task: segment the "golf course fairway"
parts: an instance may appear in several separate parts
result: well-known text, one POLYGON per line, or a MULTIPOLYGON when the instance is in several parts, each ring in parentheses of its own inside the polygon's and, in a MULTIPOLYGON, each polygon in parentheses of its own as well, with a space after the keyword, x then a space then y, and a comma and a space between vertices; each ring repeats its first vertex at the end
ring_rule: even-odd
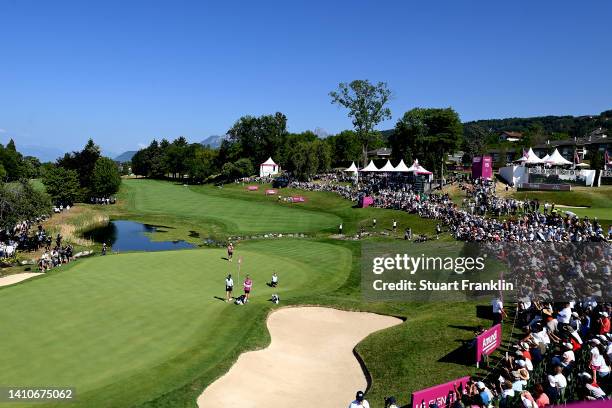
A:
MULTIPOLYGON (((139 405, 209 374, 209 380, 222 374, 242 350, 264 346, 268 340, 265 319, 273 305, 269 300, 272 293, 278 293, 283 300, 333 290, 345 281, 350 270, 351 252, 341 247, 313 241, 285 239, 237 245, 235 257, 243 256, 241 281, 247 272, 254 280, 253 299, 246 307, 222 302, 225 276, 232 272, 236 282, 235 291, 240 292, 237 262, 227 262, 223 249, 207 249, 143 253, 130 253, 85 259, 55 270, 46 276, 0 289, 0 321, 2 325, 3 351, 0 355, 0 383, 22 386, 56 385, 76 388, 77 402, 70 405, 80 407, 118 407, 139 405), (274 290, 266 285, 275 270, 279 275, 280 286, 274 290)), ((19 403, 14 406, 24 407, 29 404, 19 403)))
MULTIPOLYGON (((271 197, 265 202, 225 197, 214 193, 213 189, 222 190, 216 187, 189 187, 161 181, 138 179, 124 180, 128 193, 129 210, 139 214, 186 219, 196 225, 228 232, 244 234, 265 232, 284 233, 304 233, 322 230, 335 230, 342 219, 329 213, 304 210, 297 204, 290 206, 278 206, 275 197, 271 197), (204 190, 206 194, 197 193, 204 190)), ((244 187, 245 194, 264 196, 262 190, 246 193, 244 187)))

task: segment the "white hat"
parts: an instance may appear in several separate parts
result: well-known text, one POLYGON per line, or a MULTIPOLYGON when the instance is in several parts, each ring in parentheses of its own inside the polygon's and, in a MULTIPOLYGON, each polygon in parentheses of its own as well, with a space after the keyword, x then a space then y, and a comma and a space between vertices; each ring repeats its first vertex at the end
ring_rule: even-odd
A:
POLYGON ((476 384, 477 388, 480 389, 484 389, 486 388, 485 384, 481 381, 478 381, 476 384))

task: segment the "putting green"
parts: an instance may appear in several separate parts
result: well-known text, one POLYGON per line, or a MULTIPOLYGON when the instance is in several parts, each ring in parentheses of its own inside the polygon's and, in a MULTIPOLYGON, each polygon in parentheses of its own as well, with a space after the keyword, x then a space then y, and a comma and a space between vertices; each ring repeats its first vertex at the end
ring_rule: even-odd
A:
MULTIPOLYGON (((299 203, 292 207, 280 206, 272 199, 267 202, 230 198, 212 194, 200 194, 196 192, 200 187, 191 188, 167 182, 141 179, 129 179, 124 181, 128 194, 128 209, 132 212, 140 214, 187 219, 193 224, 202 225, 209 224, 224 232, 245 234, 270 232, 281 233, 304 233, 325 230, 335 230, 341 222, 340 218, 332 214, 306 210, 299 208, 299 203)), ((263 190, 250 193, 263 195, 263 190)))
POLYGON ((225 252, 221 249, 188 250, 151 253, 133 253, 84 259, 46 276, 0 290, 0 320, 3 332, 0 359, 0 384, 19 386, 75 386, 79 401, 71 406, 130 406, 146 402, 211 372, 218 373, 218 365, 265 338, 263 321, 273 305, 268 300, 273 292, 278 293, 284 301, 335 289, 345 281, 350 270, 351 251, 337 246, 305 240, 279 240, 242 244, 237 247, 235 256, 243 256, 241 280, 248 272, 254 279, 253 300, 247 306, 234 306, 214 297, 224 297, 224 277, 232 271, 238 290, 237 262, 230 263, 223 259, 225 252), (280 286, 275 290, 265 285, 274 270, 280 275, 280 286))

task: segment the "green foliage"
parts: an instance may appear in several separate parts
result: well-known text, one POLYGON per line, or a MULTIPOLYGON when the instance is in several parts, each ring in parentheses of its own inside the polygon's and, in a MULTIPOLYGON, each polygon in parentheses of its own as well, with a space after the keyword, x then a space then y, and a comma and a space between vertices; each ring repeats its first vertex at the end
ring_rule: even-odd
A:
POLYGON ((228 180, 232 180, 253 175, 254 173, 254 168, 252 163, 250 159, 244 158, 240 159, 233 163, 229 162, 223 165, 221 171, 223 176, 228 180))
POLYGON ((233 162, 241 158, 248 158, 254 163, 261 163, 269 157, 278 157, 284 141, 288 133, 286 128, 287 124, 287 119, 285 115, 277 111, 274 115, 263 115, 258 117, 250 116, 244 116, 237 120, 228 132, 229 139, 224 141, 220 148, 219 157, 220 163, 233 162))
POLYGON ((43 175, 42 181, 45 186, 47 192, 55 203, 68 204, 72 204, 82 199, 78 175, 76 171, 67 169, 62 167, 56 166, 57 167, 48 168, 43 175))
POLYGON ((29 156, 23 157, 23 177, 26 178, 31 179, 40 177, 41 173, 40 174, 41 163, 39 159, 35 157, 29 156))
POLYGON ((367 80, 355 80, 349 83, 339 83, 337 90, 328 93, 332 100, 332 104, 337 104, 347 109, 362 148, 362 158, 365 166, 367 159, 367 152, 374 136, 373 131, 375 126, 382 121, 391 118, 391 110, 386 106, 391 96, 391 92, 385 82, 379 82, 376 84, 372 84, 367 80))
POLYGON ((121 178, 117 164, 111 159, 104 157, 100 157, 95 164, 92 178, 91 193, 98 197, 109 197, 113 195, 118 191, 121 184, 121 178))
POLYGON ((15 142, 11 139, 8 143, 6 147, 0 145, 0 163, 3 167, 5 171, 2 180, 9 181, 16 181, 26 176, 25 173, 23 158, 21 154, 16 149, 15 142))
POLYGON ((439 173, 440 168, 447 154, 452 153, 458 149, 462 140, 463 128, 458 115, 452 108, 415 108, 405 113, 397 122, 394 133, 390 137, 390 144, 393 151, 392 155, 397 160, 402 159, 409 163, 414 159, 418 158, 423 165, 431 170, 439 173))
POLYGON ((235 167, 239 177, 247 177, 253 175, 254 175, 254 167, 250 159, 246 158, 242 158, 242 159, 237 160, 234 164, 235 167))
POLYGON ((539 127, 542 133, 548 137, 554 134, 566 134, 569 138, 578 137, 583 137, 599 127, 610 130, 609 120, 611 111, 605 111, 598 115, 578 116, 549 116, 525 118, 514 118, 496 119, 480 120, 468 122, 464 125, 475 124, 494 133, 497 137, 501 131, 519 131, 524 133, 535 130, 534 127, 539 127))
POLYGON ((100 148, 96 145, 92 139, 89 139, 83 150, 65 154, 62 158, 58 159, 57 166, 69 170, 73 170, 78 176, 79 183, 81 190, 81 197, 86 198, 91 195, 92 179, 95 165, 97 161, 101 156, 100 148))
POLYGON ((331 146, 332 165, 337 166, 347 166, 354 161, 359 161, 361 154, 361 145, 356 133, 351 130, 345 130, 336 135, 330 136, 324 140, 331 146))
POLYGON ((589 151, 586 158, 589 160, 590 165, 591 169, 599 170, 604 168, 605 161, 604 158, 604 152, 596 151, 589 151))
POLYGON ((493 134, 478 124, 472 123, 464 125, 464 135, 462 148, 469 158, 468 163, 471 162, 471 157, 478 156, 486 153, 487 149, 487 143, 493 138, 497 139, 497 135, 493 134))
POLYGON ((331 148, 329 144, 321 140, 317 139, 310 141, 300 141, 293 145, 289 152, 287 164, 289 170, 300 180, 306 180, 318 173, 322 173, 328 171, 331 167, 331 148))
POLYGON ((14 227, 16 223, 26 220, 30 220, 50 212, 50 200, 48 195, 41 191, 36 190, 27 180, 22 180, 18 182, 9 184, 5 183, 0 183, 0 228, 7 229, 14 227))
POLYGON ((146 148, 140 150, 133 156, 131 164, 132 172, 137 175, 160 179, 167 177, 169 175, 173 178, 183 179, 185 175, 189 176, 190 182, 199 183, 217 171, 216 163, 218 159, 218 153, 214 150, 197 143, 189 144, 184 137, 180 137, 171 143, 164 139, 159 143, 155 140, 146 148))
POLYGON ((190 151, 188 153, 185 162, 186 170, 189 175, 192 183, 201 183, 207 178, 214 174, 215 170, 216 170, 215 163, 217 155, 217 151, 207 147, 202 147, 198 144, 194 144, 189 146, 190 151))

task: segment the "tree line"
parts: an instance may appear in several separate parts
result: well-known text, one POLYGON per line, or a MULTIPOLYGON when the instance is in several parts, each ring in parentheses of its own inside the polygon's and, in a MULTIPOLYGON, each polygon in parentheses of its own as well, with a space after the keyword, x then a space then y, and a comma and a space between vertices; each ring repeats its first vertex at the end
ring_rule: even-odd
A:
POLYGON ((70 205, 76 202, 87 202, 91 197, 107 198, 117 193, 121 184, 121 177, 117 163, 111 159, 102 156, 100 148, 90 138, 82 150, 67 153, 53 164, 45 168, 41 175, 47 192, 56 204, 70 205))
POLYGON ((8 230, 12 228, 19 222, 33 219, 49 212, 51 208, 51 199, 45 192, 35 189, 29 179, 39 177, 42 165, 36 157, 24 156, 18 152, 14 140, 10 139, 6 146, 0 145, 0 230, 8 230))
POLYGON ((375 128, 380 122, 391 117, 391 111, 387 106, 392 94, 384 82, 373 84, 366 80, 357 80, 349 83, 341 83, 336 90, 330 92, 331 103, 346 109, 354 128, 322 139, 312 132, 290 133, 287 128, 287 117, 281 112, 258 116, 245 115, 239 118, 228 131, 219 148, 215 150, 197 143, 189 144, 183 136, 171 142, 165 139, 159 141, 153 140, 149 146, 138 151, 131 161, 133 174, 154 178, 184 179, 196 183, 220 180, 229 180, 256 174, 260 165, 270 156, 297 179, 307 179, 317 173, 325 172, 335 167, 345 167, 354 161, 365 166, 369 150, 389 145, 393 150, 393 156, 396 160, 403 159, 408 163, 417 157, 425 165, 441 172, 445 156, 460 147, 463 130, 458 114, 450 108, 440 109, 430 109, 416 108, 406 113, 397 123, 391 138, 387 140, 375 128))
POLYGON ((10 140, 5 147, 0 143, 0 180, 7 182, 17 181, 21 179, 29 179, 39 177, 40 173, 41 163, 38 158, 30 156, 24 156, 18 152, 15 143, 13 139, 10 140))

